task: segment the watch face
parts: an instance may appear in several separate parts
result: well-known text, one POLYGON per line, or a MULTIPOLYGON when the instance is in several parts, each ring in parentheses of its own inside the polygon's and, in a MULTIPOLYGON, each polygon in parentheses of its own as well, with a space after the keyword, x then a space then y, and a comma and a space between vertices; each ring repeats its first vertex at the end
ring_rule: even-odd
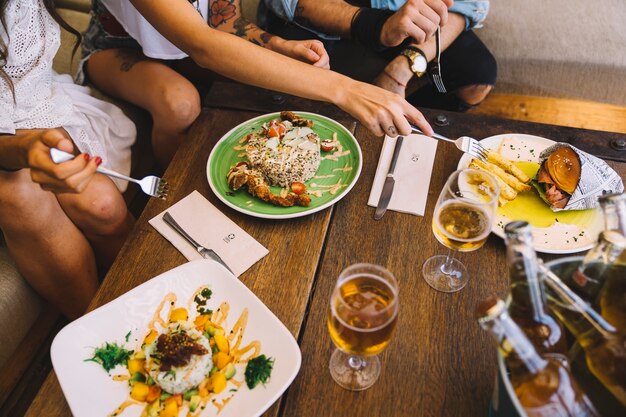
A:
POLYGON ((411 68, 413 72, 418 73, 422 73, 426 71, 427 67, 427 62, 424 56, 420 55, 418 55, 418 56, 414 58, 412 68, 411 68))

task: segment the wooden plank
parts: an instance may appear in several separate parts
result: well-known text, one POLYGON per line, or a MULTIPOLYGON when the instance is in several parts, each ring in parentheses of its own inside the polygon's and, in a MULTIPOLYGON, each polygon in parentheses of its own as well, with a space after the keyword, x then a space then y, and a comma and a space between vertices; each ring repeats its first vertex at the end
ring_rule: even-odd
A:
POLYGON ((557 98, 503 94, 495 92, 489 95, 481 105, 470 110, 469 114, 493 116, 504 118, 596 130, 612 132, 626 133, 626 107, 596 102, 557 98))
MULTIPOLYGON (((210 190, 206 177, 206 162, 213 146, 220 137, 234 126, 257 115, 248 112, 221 111, 212 109, 204 111, 194 126, 188 141, 183 144, 164 176, 173 187, 167 201, 151 199, 122 250, 122 254, 116 261, 109 272, 90 307, 95 308, 115 298, 151 278, 186 262, 185 258, 167 241, 147 223, 149 219, 195 190, 199 191, 231 219, 269 249, 269 254, 244 274, 240 278, 285 325, 296 338, 300 332, 308 300, 332 210, 328 209, 312 215, 288 221, 258 219, 243 215, 229 208, 219 201, 210 190)), ((55 375, 51 373, 28 411, 27 416, 69 416, 70 412, 55 375)), ((265 414, 271 416, 279 414, 277 404, 265 414)), ((343 123, 349 127, 352 121, 344 118, 343 123)))

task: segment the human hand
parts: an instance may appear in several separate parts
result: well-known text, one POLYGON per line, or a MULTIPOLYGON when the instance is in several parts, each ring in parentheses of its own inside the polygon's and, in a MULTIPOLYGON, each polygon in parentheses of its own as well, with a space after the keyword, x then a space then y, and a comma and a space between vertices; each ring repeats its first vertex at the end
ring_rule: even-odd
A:
POLYGON ((444 26, 448 18, 448 8, 452 6, 453 0, 407 0, 407 2, 386 21, 382 28, 381 33, 380 43, 387 47, 392 47, 400 45, 406 38, 410 37, 414 39, 417 44, 423 43, 435 33, 437 26, 444 26))
POLYGON ((325 69, 330 69, 329 56, 322 42, 318 40, 305 40, 299 41, 282 39, 274 36, 272 47, 273 50, 287 56, 313 65, 325 69))
POLYGON ((74 153, 74 146, 65 131, 61 129, 42 129, 32 131, 27 150, 27 162, 30 169, 32 180, 40 185, 42 189, 56 193, 80 193, 85 189, 93 177, 97 167, 102 161, 100 157, 90 158, 88 154, 82 154, 69 161, 57 164, 50 158, 50 149, 55 148, 70 153, 74 153))
POLYGON ((373 85, 352 80, 350 84, 346 83, 339 98, 336 103, 342 109, 358 119, 361 123, 377 136, 388 135, 394 137, 398 135, 409 135, 411 131, 410 123, 414 124, 429 136, 433 134, 433 129, 420 112, 397 94, 385 90, 373 85))

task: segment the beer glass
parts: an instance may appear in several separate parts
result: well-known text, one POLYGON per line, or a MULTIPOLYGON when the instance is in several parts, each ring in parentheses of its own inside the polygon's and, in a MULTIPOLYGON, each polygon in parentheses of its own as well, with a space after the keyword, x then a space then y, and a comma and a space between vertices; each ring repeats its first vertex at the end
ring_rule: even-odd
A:
POLYGON ((485 172, 469 168, 456 171, 449 177, 441 192, 433 215, 432 226, 433 233, 440 243, 448 248, 447 254, 430 257, 424 264, 422 270, 424 278, 429 285, 436 290, 444 292, 453 292, 458 291, 466 285, 469 277, 466 267, 458 260, 453 257, 454 250, 465 252, 474 251, 483 246, 492 228, 493 220, 498 203, 499 193, 499 188, 494 177, 485 172))
POLYGON ((332 354, 329 366, 332 377, 341 386, 346 389, 356 391, 367 389, 375 383, 380 374, 381 364, 377 356, 389 343, 396 323, 398 311, 398 288, 396 280, 391 272, 379 265, 361 263, 350 266, 340 273, 330 301, 330 309, 327 323, 331 338, 337 348, 332 354))

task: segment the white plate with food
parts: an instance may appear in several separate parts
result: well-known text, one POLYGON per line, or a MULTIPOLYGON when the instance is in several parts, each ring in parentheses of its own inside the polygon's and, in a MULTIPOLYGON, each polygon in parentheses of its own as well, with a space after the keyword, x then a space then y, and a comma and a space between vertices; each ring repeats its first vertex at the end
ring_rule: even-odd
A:
MULTIPOLYGON (((531 186, 525 191, 520 191, 513 188, 514 193, 509 196, 497 210, 492 230, 499 237, 504 238, 504 226, 509 222, 515 220, 526 220, 533 226, 534 247, 538 252, 556 254, 567 254, 580 252, 590 249, 594 244, 598 235, 603 230, 603 219, 600 209, 578 210, 570 210, 553 212, 549 206, 540 196, 535 187, 531 186)), ((511 133, 489 137, 480 141, 481 145, 491 151, 495 151, 523 172, 528 178, 533 179, 539 169, 539 155, 545 149, 557 143, 549 139, 532 135, 511 133)), ((459 160, 458 169, 469 167, 473 158, 466 154, 459 160)), ((501 197, 506 193, 501 191, 501 197)))
POLYGON ((54 369, 73 415, 77 417, 111 416, 134 417, 147 415, 157 417, 190 416, 251 417, 260 415, 276 401, 292 382, 300 368, 301 355, 297 342, 288 330, 250 290, 220 264, 210 260, 200 260, 185 264, 158 276, 67 325, 54 339, 51 349, 51 356, 54 369))
POLYGON ((252 216, 273 219, 285 219, 309 215, 331 206, 347 195, 355 184, 361 172, 362 162, 361 150, 354 136, 340 123, 321 115, 305 112, 281 112, 263 115, 247 121, 233 128, 218 141, 209 155, 206 172, 210 188, 220 200, 235 210, 252 216))

